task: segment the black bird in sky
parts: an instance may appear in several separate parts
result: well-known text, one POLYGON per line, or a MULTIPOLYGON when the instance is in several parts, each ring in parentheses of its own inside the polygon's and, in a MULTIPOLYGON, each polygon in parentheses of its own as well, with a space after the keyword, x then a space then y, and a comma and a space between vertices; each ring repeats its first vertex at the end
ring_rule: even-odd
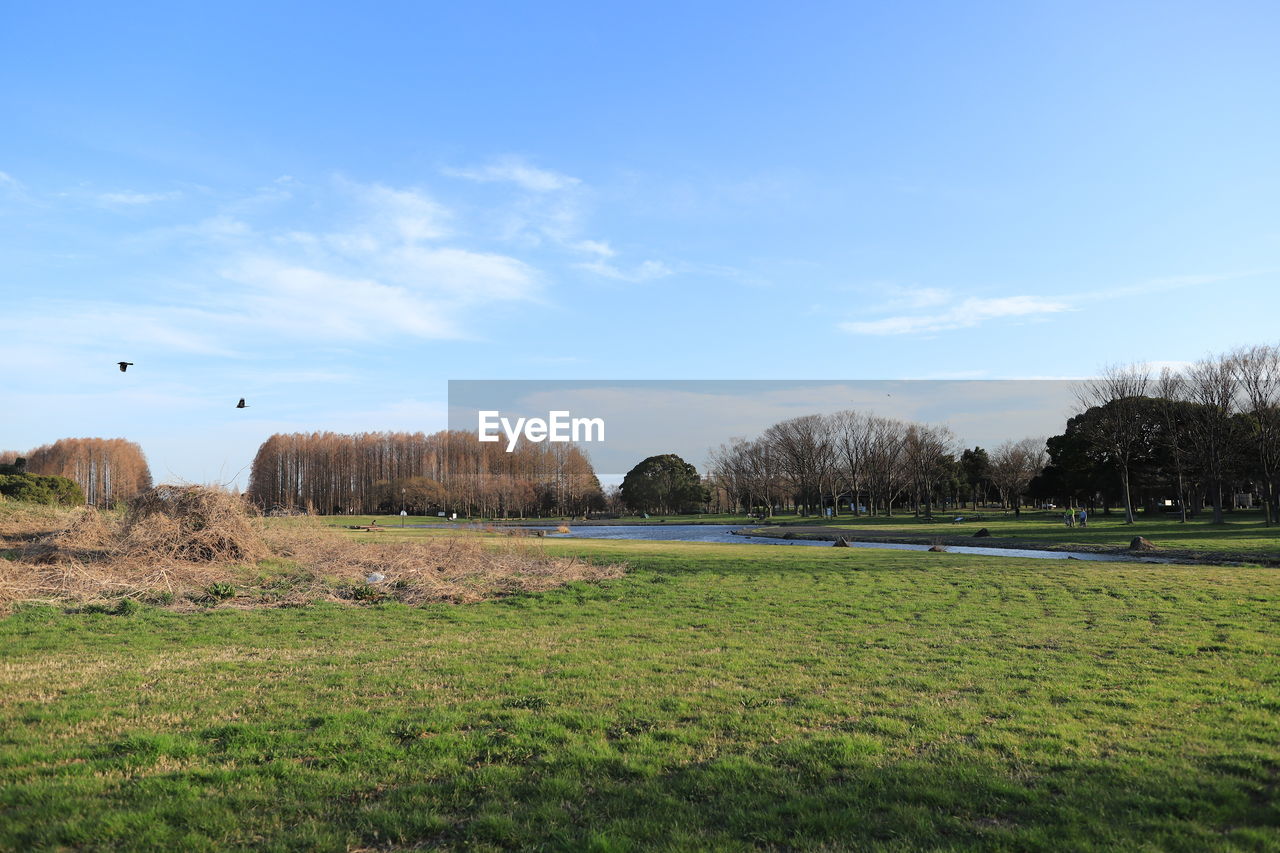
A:
POLYGON ((235 408, 242 409, 248 407, 246 403, 244 398, 240 398, 235 408))
POLYGON ((133 365, 133 362, 121 361, 118 364, 120 372, 126 372, 127 368, 133 365))

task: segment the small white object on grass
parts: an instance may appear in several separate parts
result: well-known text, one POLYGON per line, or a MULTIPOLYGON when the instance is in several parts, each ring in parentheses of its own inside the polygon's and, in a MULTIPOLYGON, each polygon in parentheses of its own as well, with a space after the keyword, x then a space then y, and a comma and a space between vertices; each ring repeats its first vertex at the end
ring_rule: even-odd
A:
POLYGON ((383 582, 386 578, 385 574, 375 572, 369 574, 366 578, 367 583, 373 584, 383 582))

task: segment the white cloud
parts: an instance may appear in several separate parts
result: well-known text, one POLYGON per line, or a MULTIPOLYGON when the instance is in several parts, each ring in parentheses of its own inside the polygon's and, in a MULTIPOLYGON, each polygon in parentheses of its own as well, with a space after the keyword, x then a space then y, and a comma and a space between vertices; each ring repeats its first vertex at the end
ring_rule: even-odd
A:
POLYGON ((222 315, 203 309, 190 307, 145 305, 128 306, 110 303, 92 303, 34 302, 29 307, 33 315, 40 318, 37 323, 17 325, 10 338, 20 343, 15 348, 42 349, 44 340, 92 342, 93 352, 114 357, 128 357, 137 352, 161 350, 180 353, 225 356, 234 354, 219 334, 222 315))
POLYGON ((944 311, 930 314, 913 314, 892 316, 872 321, 849 321, 838 324, 842 330, 857 334, 882 335, 918 334, 973 327, 992 320, 1004 318, 1028 318, 1072 310, 1070 304, 1026 295, 991 298, 967 298, 944 311))
POLYGON ((399 333, 428 338, 455 338, 458 333, 436 304, 404 287, 386 284, 372 279, 343 277, 326 271, 287 264, 276 259, 262 257, 245 259, 237 267, 225 270, 225 277, 246 287, 237 297, 242 318, 250 323, 307 337, 344 340, 368 340, 380 335, 399 333))
POLYGON ((356 198, 363 208, 363 226, 387 231, 406 243, 413 243, 444 238, 450 235, 448 223, 452 216, 448 209, 416 189, 394 189, 381 184, 362 184, 339 178, 339 184, 356 198))
POLYGON ((905 287, 893 285, 881 285, 880 288, 889 298, 879 306, 881 310, 889 311, 894 310, 910 310, 935 307, 946 304, 952 301, 954 297, 953 292, 940 288, 905 287))
POLYGON ((532 298, 537 290, 537 275, 533 269, 517 259, 499 254, 483 253, 454 248, 432 248, 405 246, 386 253, 381 262, 382 268, 395 280, 429 289, 433 297, 445 302, 461 304, 485 303, 494 300, 522 300, 532 298))
POLYGON ((513 183, 528 191, 542 193, 563 190, 576 186, 580 183, 579 179, 559 173, 535 167, 516 157, 505 157, 483 166, 463 168, 446 168, 441 171, 448 176, 481 182, 506 182, 513 183))
POLYGON ((96 196, 96 201, 109 206, 141 206, 163 201, 174 200, 181 197, 181 192, 146 193, 130 191, 101 193, 96 196))
MULTIPOLYGON (((232 247, 221 266, 221 277, 231 286, 211 300, 226 312, 230 323, 292 336, 318 337, 330 342, 374 340, 391 334, 431 339, 463 338, 467 311, 475 306, 534 299, 541 285, 538 271, 514 257, 439 244, 451 234, 446 224, 454 217, 451 211, 419 191, 337 179, 340 196, 356 201, 354 211, 336 205, 345 227, 336 231, 292 229, 273 233, 245 231, 245 238, 232 247)), ((322 197, 333 207, 334 199, 322 197)))
MULTIPOLYGON (((1239 273, 1183 275, 1149 279, 1140 283, 1097 290, 1083 290, 1072 293, 1068 302, 1025 295, 991 298, 969 298, 957 303, 952 292, 941 288, 902 287, 889 284, 875 284, 876 293, 887 293, 888 298, 868 310, 877 313, 893 313, 880 319, 848 321, 837 324, 842 331, 867 335, 892 335, 923 334, 972 327, 1000 318, 1031 318, 1074 310, 1085 304, 1158 293, 1266 274, 1274 270, 1257 270, 1239 273), (925 314, 899 313, 944 306, 945 310, 925 314)), ((1181 362, 1151 362, 1155 374, 1166 364, 1177 370, 1181 362)))
POLYGON ((581 240, 572 244, 571 248, 584 253, 597 255, 604 258, 613 257, 616 253, 607 242, 592 240, 581 240))
POLYGON ((612 279, 636 283, 662 278, 672 274, 670 267, 660 261, 648 260, 629 270, 625 270, 601 260, 595 260, 588 262, 576 264, 578 268, 612 279))

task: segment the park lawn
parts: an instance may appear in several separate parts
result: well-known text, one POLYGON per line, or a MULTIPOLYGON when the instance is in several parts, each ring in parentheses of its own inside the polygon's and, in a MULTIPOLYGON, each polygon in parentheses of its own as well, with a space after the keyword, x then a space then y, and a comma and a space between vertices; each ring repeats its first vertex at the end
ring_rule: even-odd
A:
POLYGON ((933 522, 906 515, 893 517, 813 519, 783 526, 802 528, 809 525, 819 525, 847 530, 855 536, 861 531, 880 536, 961 537, 969 535, 985 526, 993 537, 1007 537, 1048 544, 1127 547, 1134 537, 1143 536, 1161 547, 1199 551, 1216 551, 1280 558, 1280 526, 1265 527, 1259 512, 1230 514, 1227 522, 1219 526, 1202 519, 1180 523, 1175 519, 1147 519, 1140 514, 1133 525, 1124 525, 1122 512, 1111 516, 1091 515, 1085 528, 1064 526, 1061 513, 1024 511, 1021 518, 990 511, 978 515, 961 510, 946 515, 936 514, 933 522), (965 517, 964 523, 953 524, 951 520, 957 516, 965 517))
POLYGON ((129 615, 74 614, 29 607, 0 622, 0 849, 391 849, 413 847, 599 849, 888 848, 1259 850, 1280 848, 1280 572, 1266 569, 992 559, 949 554, 677 543, 539 540, 534 547, 631 564, 621 580, 465 606, 334 606, 179 613, 148 607, 129 615))

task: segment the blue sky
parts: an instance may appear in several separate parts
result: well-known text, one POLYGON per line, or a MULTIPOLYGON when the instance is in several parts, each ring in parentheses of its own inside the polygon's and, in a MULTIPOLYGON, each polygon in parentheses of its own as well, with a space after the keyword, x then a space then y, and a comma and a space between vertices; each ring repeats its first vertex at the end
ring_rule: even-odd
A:
POLYGON ((1084 376, 1113 361, 1185 362, 1242 343, 1275 342, 1280 273, 1279 7, 1271 3, 667 4, 316 4, 8 4, 0 14, 0 282, 4 307, 1 448, 23 449, 67 435, 121 435, 143 443, 158 479, 229 480, 249 462, 259 442, 275 430, 443 428, 447 378, 879 379, 1084 376))

